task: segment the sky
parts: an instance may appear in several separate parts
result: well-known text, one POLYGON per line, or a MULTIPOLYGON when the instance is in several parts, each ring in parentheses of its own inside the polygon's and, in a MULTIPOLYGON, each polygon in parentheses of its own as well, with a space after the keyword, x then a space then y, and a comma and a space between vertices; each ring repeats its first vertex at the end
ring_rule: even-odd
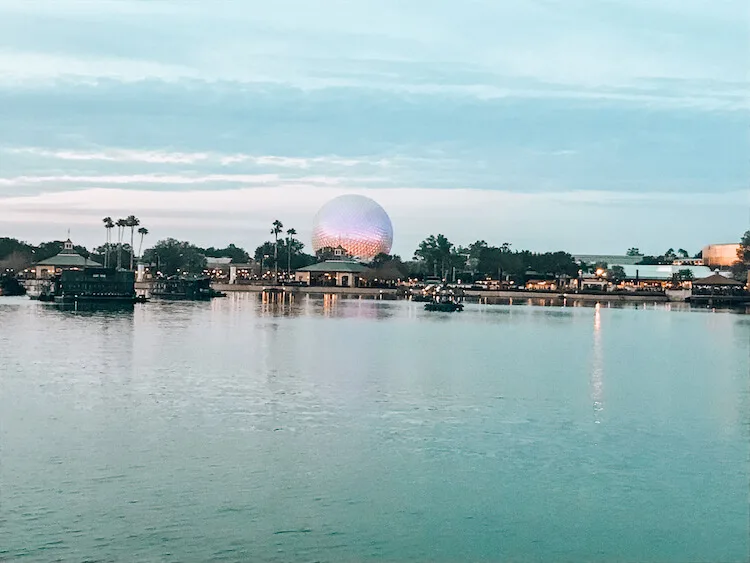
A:
POLYGON ((144 247, 169 236, 207 246, 240 245, 251 250, 267 239, 274 219, 296 229, 308 248, 313 215, 329 198, 356 192, 376 199, 390 215, 394 228, 394 251, 408 258, 427 235, 442 233, 458 245, 478 240, 541 251, 565 249, 573 253, 623 253, 632 246, 656 255, 671 247, 699 251, 705 244, 737 241, 750 226, 750 11, 745 0, 293 0, 231 2, 218 0, 0 0, 0 234, 33 242, 70 237, 77 243, 95 247, 105 240, 102 218, 136 214, 149 232, 144 247))

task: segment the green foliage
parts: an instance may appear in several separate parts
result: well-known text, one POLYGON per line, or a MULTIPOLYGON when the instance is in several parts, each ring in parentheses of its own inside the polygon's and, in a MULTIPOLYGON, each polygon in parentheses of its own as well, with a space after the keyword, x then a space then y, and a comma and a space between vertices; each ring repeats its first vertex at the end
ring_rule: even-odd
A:
POLYGON ((384 253, 380 253, 367 265, 372 269, 371 278, 375 279, 390 280, 403 279, 409 276, 409 268, 398 255, 389 255, 384 253))
POLYGON ((2 273, 0 273, 0 295, 9 296, 18 296, 23 295, 27 292, 24 287, 13 275, 2 273))
POLYGON ((750 268, 750 230, 745 232, 740 241, 740 245, 737 252, 737 257, 738 259, 732 267, 733 277, 739 281, 746 281, 748 272, 750 268))
POLYGON ((694 281, 694 276, 692 270, 688 269, 681 269, 676 273, 677 281, 681 282, 686 281, 694 281))
POLYGON ((231 258, 231 262, 242 264, 247 263, 250 259, 249 254, 242 248, 238 247, 233 244, 229 244, 227 247, 218 249, 213 247, 202 249, 203 254, 207 257, 222 258, 220 257, 231 258))
POLYGON ((0 237, 0 260, 5 258, 14 253, 32 254, 36 248, 31 245, 14 238, 4 237, 0 237))
POLYGON ((35 247, 26 243, 13 238, 0 237, 0 274, 7 269, 16 272, 20 271, 31 265, 34 261, 35 247))
POLYGON ((640 248, 634 247, 630 247, 632 248, 629 248, 626 254, 630 257, 642 256, 642 254, 639 249, 640 248))
POLYGON ((607 278, 614 282, 618 282, 624 280, 626 275, 625 271, 623 267, 619 265, 615 265, 607 270, 607 278))
POLYGON ((168 238, 158 242, 154 247, 149 249, 144 252, 144 260, 152 263, 156 263, 159 271, 166 275, 174 275, 179 271, 183 273, 200 274, 204 268, 206 261, 201 249, 187 242, 181 241, 172 238, 168 238))
MULTIPOLYGON (((304 244, 300 241, 296 239, 291 239, 291 244, 288 238, 284 239, 279 238, 278 241, 278 252, 277 259, 279 269, 285 269, 289 264, 291 259, 291 269, 295 270, 315 263, 316 258, 303 252, 304 244), (291 257, 288 254, 291 249, 291 257)), ((254 259, 259 264, 263 264, 264 269, 272 269, 276 263, 274 260, 276 245, 275 241, 266 241, 256 248, 254 254, 254 259)))
POLYGON ((440 275, 444 279, 448 270, 455 262, 452 252, 454 245, 442 234, 436 235, 431 235, 421 242, 414 253, 414 258, 425 262, 432 271, 434 276, 440 275))
MULTIPOLYGON (((467 272, 476 279, 488 277, 501 278, 510 277, 520 282, 524 280, 526 272, 530 270, 543 275, 577 277, 579 268, 570 254, 562 251, 542 253, 533 253, 529 251, 512 251, 510 243, 504 243, 499 247, 490 246, 485 240, 479 240, 471 244, 466 248, 456 247, 441 235, 429 237, 420 243, 414 254, 417 262, 423 265, 423 270, 434 275, 442 273, 444 279, 449 267, 467 272)), ((411 273, 416 273, 414 268, 411 273)))

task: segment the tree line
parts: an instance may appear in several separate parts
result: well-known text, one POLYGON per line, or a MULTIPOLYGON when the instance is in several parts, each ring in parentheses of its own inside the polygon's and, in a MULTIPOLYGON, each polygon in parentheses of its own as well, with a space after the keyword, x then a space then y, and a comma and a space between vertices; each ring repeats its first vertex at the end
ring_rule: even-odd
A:
MULTIPOLYGON (((570 253, 563 251, 538 253, 527 250, 515 250, 509 242, 494 246, 481 239, 466 246, 454 244, 444 234, 429 235, 419 243, 410 260, 404 260, 398 255, 379 254, 369 264, 375 275, 384 278, 432 278, 473 281, 486 278, 520 281, 528 276, 551 277, 577 277, 581 271, 585 273, 607 270, 611 279, 618 279, 624 274, 604 263, 578 263, 570 253)), ((207 258, 230 258, 232 263, 245 264, 253 259, 264 272, 272 272, 275 279, 284 271, 291 271, 334 257, 333 249, 323 249, 314 255, 305 252, 305 246, 297 237, 296 228, 286 228, 278 218, 270 224, 269 234, 273 236, 257 246, 252 254, 233 244, 220 248, 212 247, 202 248, 189 242, 168 238, 159 241, 142 253, 144 237, 149 233, 137 217, 132 215, 114 222, 109 216, 103 219, 106 234, 105 243, 89 252, 84 246, 73 247, 79 254, 110 267, 134 266, 137 255, 144 262, 157 265, 162 273, 170 275, 180 272, 200 273, 205 267, 207 258), (134 249, 136 233, 140 235, 138 251, 134 249), (111 231, 117 227, 116 239, 111 231)), ((0 239, 0 272, 22 270, 34 263, 56 255, 63 249, 63 241, 44 242, 36 246, 6 236, 0 239)), ((640 258, 637 264, 672 264, 676 259, 691 257, 686 250, 670 248, 659 256, 643 255, 638 248, 629 248, 626 255, 640 258)), ((746 279, 750 257, 750 230, 741 238, 738 260, 732 268, 737 279, 746 279)))

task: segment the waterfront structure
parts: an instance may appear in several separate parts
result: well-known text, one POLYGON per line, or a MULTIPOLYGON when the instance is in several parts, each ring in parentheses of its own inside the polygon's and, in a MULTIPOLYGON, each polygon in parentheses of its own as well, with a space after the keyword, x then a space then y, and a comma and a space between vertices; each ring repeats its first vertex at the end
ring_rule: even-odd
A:
POLYGON ((313 286, 359 287, 365 282, 364 277, 369 270, 366 266, 356 261, 350 260, 329 260, 318 263, 296 270, 294 279, 298 282, 313 286))
POLYGON ((149 294, 155 298, 165 299, 188 300, 196 300, 209 299, 216 297, 224 296, 223 293, 216 291, 211 288, 211 278, 206 276, 200 277, 196 276, 190 277, 171 276, 167 278, 159 278, 155 280, 149 294))
POLYGON ((37 296, 30 296, 33 298, 61 303, 81 303, 85 302, 100 303, 106 302, 125 303, 132 303, 136 302, 135 281, 135 272, 126 270, 100 267, 85 267, 76 269, 67 269, 54 276, 46 289, 37 296))
POLYGON ((260 277, 262 277, 263 273, 255 262, 251 262, 243 264, 229 264, 229 284, 246 283, 251 282, 254 270, 257 269, 260 277))
POLYGON ((64 242, 63 250, 55 256, 38 262, 34 265, 35 277, 38 279, 49 279, 65 270, 78 269, 88 267, 103 267, 102 264, 87 258, 76 252, 70 238, 64 242))
POLYGON ((728 244, 711 244, 703 248, 702 255, 703 261, 706 266, 728 268, 738 261, 738 252, 740 245, 736 243, 728 244))
POLYGON ((342 247, 351 256, 368 262, 381 253, 390 254, 393 241, 393 228, 389 216, 379 204, 370 198, 359 195, 345 195, 333 199, 323 205, 314 217, 312 233, 312 246, 315 253, 327 248, 342 247))
POLYGON ((691 303, 705 303, 710 304, 742 302, 750 301, 750 295, 741 282, 728 278, 717 273, 715 273, 705 278, 699 279, 693 281, 691 294, 689 299, 691 303))
POLYGON ((613 264, 624 265, 635 265, 643 259, 643 255, 626 256, 628 255, 610 255, 588 254, 576 254, 572 256, 576 263, 595 264, 605 264, 609 265, 613 264))
POLYGON ((712 270, 705 266, 669 265, 647 265, 613 264, 610 269, 618 266, 622 268, 623 276, 619 283, 626 288, 639 289, 664 289, 689 271, 689 279, 683 281, 689 281, 706 277, 712 275, 712 270))

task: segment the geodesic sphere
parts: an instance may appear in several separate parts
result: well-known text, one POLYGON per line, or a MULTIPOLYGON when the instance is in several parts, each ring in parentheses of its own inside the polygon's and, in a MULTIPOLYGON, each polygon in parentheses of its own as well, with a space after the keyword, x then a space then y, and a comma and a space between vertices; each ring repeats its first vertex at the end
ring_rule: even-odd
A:
POLYGON ((335 248, 341 245, 351 256, 368 261, 380 253, 390 253, 393 240, 393 228, 389 217, 383 208, 375 201, 367 197, 359 195, 345 195, 334 198, 322 206, 314 217, 312 233, 312 247, 315 252, 327 247, 335 248))

